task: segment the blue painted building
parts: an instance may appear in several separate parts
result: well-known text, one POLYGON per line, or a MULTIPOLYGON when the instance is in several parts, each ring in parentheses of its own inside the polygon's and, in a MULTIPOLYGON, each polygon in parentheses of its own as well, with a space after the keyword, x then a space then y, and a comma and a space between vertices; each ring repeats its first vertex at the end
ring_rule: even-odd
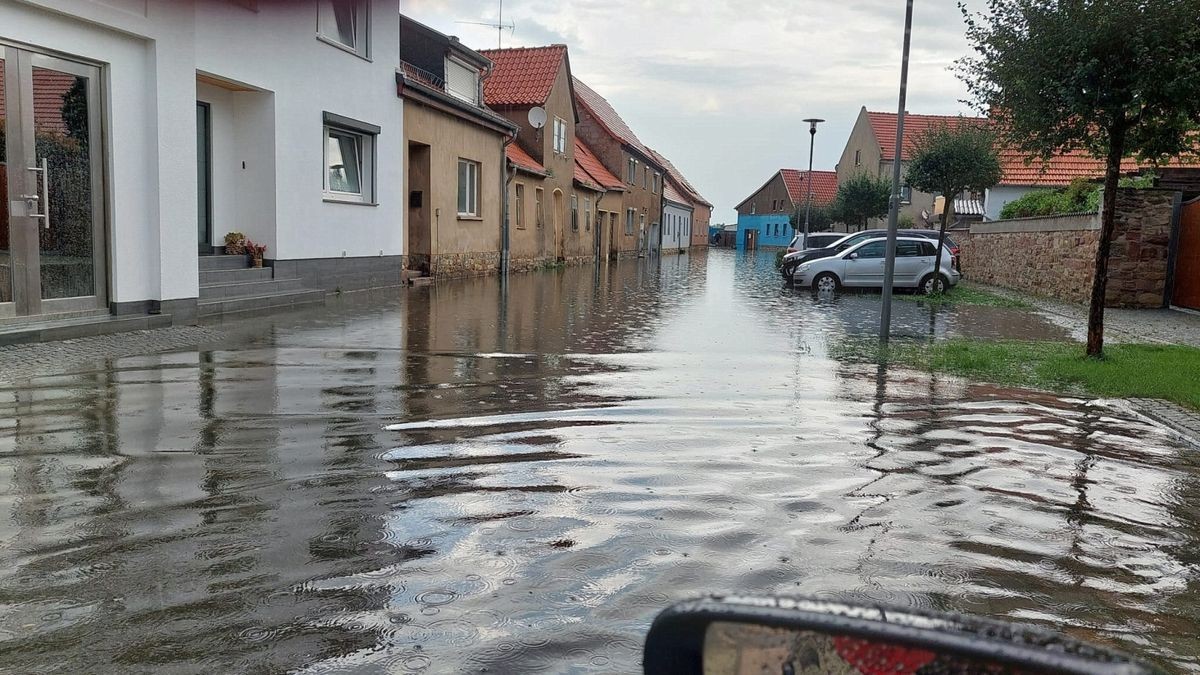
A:
POLYGON ((770 213, 766 214, 739 214, 737 226, 737 250, 744 250, 751 247, 771 247, 782 248, 787 246, 791 241, 795 233, 789 222, 789 215, 784 213, 770 213))
POLYGON ((795 233, 789 223, 789 216, 807 204, 810 194, 813 206, 826 206, 834 200, 837 190, 837 174, 831 171, 801 171, 790 169, 781 169, 757 190, 736 206, 738 215, 736 245, 739 250, 762 247, 769 248, 785 248, 791 241, 795 233))

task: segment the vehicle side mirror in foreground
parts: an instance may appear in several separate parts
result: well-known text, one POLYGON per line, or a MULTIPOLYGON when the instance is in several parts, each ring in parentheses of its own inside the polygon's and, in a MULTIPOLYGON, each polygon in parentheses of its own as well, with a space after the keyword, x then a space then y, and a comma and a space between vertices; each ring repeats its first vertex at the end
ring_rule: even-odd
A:
POLYGON ((854 252, 856 253, 850 253, 847 257, 847 259, 852 260, 857 260, 859 257, 858 253, 854 252))
POLYGON ((796 598, 715 597, 678 603, 659 614, 647 635, 644 654, 644 673, 659 675, 779 675, 881 673, 912 675, 954 673, 1121 675, 1159 675, 1163 672, 1121 653, 1066 638, 1044 629, 956 615, 849 602, 796 598))

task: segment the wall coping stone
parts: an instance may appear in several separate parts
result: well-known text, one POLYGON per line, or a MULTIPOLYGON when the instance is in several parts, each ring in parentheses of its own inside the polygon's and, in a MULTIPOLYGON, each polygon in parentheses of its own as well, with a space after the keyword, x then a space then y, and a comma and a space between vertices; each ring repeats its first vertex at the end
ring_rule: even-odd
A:
POLYGON ((1085 212, 1085 213, 1057 215, 982 222, 971 225, 970 230, 971 235, 984 234, 1024 233, 1033 232, 1076 231, 1094 231, 1100 229, 1100 215, 1096 213, 1085 212))

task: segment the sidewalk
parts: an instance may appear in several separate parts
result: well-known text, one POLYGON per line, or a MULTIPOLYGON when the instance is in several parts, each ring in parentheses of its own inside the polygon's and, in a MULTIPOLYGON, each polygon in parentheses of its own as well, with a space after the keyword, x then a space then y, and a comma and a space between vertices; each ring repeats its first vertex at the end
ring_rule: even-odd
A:
MULTIPOLYGON (((1180 344, 1200 348, 1200 314, 1168 309, 1146 310, 1109 308, 1105 310, 1105 340, 1120 343, 1140 342, 1145 343, 1180 344)), ((1087 306, 1079 305, 1030 295, 1009 289, 972 282, 965 282, 972 287, 999 295, 1023 301, 1031 305, 1049 320, 1071 331, 1072 337, 1082 342, 1086 340, 1087 306)))

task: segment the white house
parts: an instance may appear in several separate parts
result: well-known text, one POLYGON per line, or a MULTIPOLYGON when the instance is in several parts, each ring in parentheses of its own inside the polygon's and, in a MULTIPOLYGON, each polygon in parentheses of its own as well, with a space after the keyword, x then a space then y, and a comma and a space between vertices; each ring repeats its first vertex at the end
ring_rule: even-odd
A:
POLYGON ((663 198, 662 239, 662 253, 678 253, 688 248, 691 244, 693 213, 694 209, 676 187, 670 179, 664 182, 663 198))
POLYGON ((398 283, 404 266, 403 117, 395 80, 399 57, 399 0, 0 0, 0 128, 5 130, 0 208, 0 326, 29 317, 49 319, 89 311, 116 315, 171 314, 173 323, 189 323, 198 314, 254 308, 254 299, 275 294, 290 302, 307 292, 398 283), (232 230, 268 246, 265 256, 271 269, 232 289, 221 285, 242 279, 232 265, 211 265, 206 259, 232 230))

